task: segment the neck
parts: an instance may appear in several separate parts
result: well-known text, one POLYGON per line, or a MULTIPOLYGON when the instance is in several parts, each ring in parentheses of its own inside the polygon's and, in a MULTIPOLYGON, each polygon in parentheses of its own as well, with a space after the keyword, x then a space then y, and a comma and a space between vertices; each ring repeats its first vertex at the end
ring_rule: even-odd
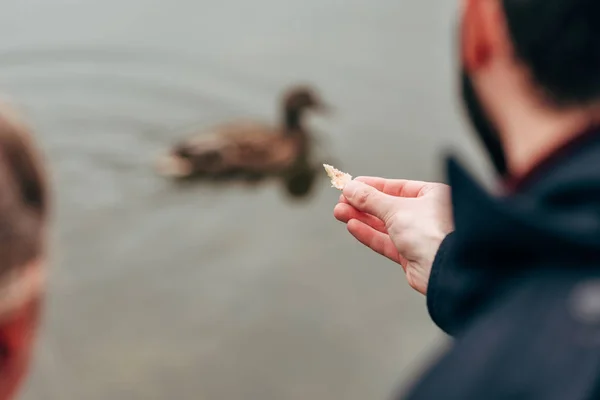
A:
POLYGON ((589 110, 574 110, 558 111, 554 109, 539 107, 529 107, 523 102, 513 102, 512 112, 508 113, 504 124, 499 124, 502 136, 509 171, 512 177, 518 178, 525 175, 544 159, 586 130, 599 119, 591 117, 589 110))
POLYGON ((301 130, 302 128, 303 112, 297 109, 285 108, 283 117, 284 121, 284 125, 287 130, 301 130))

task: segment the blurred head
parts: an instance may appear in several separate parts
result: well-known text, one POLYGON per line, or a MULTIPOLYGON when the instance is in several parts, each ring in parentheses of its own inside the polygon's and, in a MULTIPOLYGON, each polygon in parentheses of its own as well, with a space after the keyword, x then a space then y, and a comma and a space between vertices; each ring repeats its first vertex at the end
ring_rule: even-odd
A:
POLYGON ((309 109, 323 110, 326 108, 315 90, 307 86, 297 86, 288 90, 284 95, 283 101, 285 110, 295 110, 299 111, 309 109))
POLYGON ((46 255, 46 235, 49 209, 46 179, 43 166, 28 130, 5 105, 0 105, 0 300, 0 399, 7 399, 13 396, 27 370, 38 322, 40 305, 44 286, 44 267, 46 255))
POLYGON ((322 112, 330 111, 329 107, 323 103, 318 94, 311 88, 307 86, 296 86, 287 91, 283 97, 283 117, 284 125, 291 131, 301 129, 305 111, 312 110, 322 112))
POLYGON ((460 45, 462 92, 468 115, 491 156, 495 167, 502 174, 521 175, 543 157, 578 133, 599 122, 600 83, 600 3, 596 0, 461 0, 460 45))
POLYGON ((303 117, 306 110, 311 110, 325 112, 330 110, 328 106, 324 104, 317 93, 313 89, 308 86, 303 86, 299 85, 294 87, 293 87, 284 94, 283 99, 283 122, 289 131, 294 131, 302 128, 303 117))

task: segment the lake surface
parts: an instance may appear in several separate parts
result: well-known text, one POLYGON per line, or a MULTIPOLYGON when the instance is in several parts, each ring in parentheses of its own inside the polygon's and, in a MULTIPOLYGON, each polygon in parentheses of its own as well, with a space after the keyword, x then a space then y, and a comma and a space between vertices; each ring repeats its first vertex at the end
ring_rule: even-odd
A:
POLYGON ((311 82, 337 110, 332 116, 311 121, 322 135, 329 161, 352 174, 432 180, 443 179, 440 154, 451 145, 479 166, 478 151, 465 131, 454 92, 454 3, 440 0, 304 0, 220 0, 6 0, 0 20, 0 91, 22 109, 35 129, 49 161, 57 196, 51 290, 45 323, 32 374, 22 400, 186 399, 223 400, 324 400, 383 399, 418 373, 443 338, 427 316, 424 298, 408 288, 400 268, 360 246, 331 215, 339 193, 323 178, 307 201, 290 203, 277 181, 259 187, 194 185, 179 187, 156 176, 151 168, 155 155, 191 129, 243 116, 275 121, 280 92, 295 82, 311 82))

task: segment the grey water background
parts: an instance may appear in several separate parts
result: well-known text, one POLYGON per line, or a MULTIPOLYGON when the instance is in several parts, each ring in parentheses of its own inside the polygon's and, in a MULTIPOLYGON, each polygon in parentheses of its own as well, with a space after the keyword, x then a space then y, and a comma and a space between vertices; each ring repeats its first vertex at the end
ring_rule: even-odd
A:
POLYGON ((480 154, 465 129, 455 93, 454 39, 456 4, 440 0, 254 0, 4 0, 0 18, 0 93, 18 105, 35 129, 50 164, 57 195, 49 303, 32 373, 22 400, 169 399, 353 400, 387 398, 393 389, 408 385, 444 341, 427 316, 424 298, 408 288, 400 268, 357 244, 331 214, 338 195, 323 177, 307 202, 290 203, 276 181, 251 190, 242 186, 175 186, 153 174, 153 157, 189 130, 240 117, 276 120, 277 99, 283 89, 296 82, 311 82, 336 109, 334 116, 314 120, 332 162, 354 175, 374 175, 430 180, 444 179, 440 153, 449 146, 459 150, 480 171, 480 154))

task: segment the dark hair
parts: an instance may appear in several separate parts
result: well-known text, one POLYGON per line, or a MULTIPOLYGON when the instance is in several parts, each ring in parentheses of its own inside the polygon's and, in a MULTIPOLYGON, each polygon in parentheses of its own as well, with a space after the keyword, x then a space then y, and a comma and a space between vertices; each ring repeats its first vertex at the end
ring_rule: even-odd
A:
POLYGON ((11 115, 13 111, 0 107, 0 277, 7 273, 12 272, 41 256, 45 249, 45 229, 49 212, 47 180, 44 171, 43 163, 30 134, 29 130, 11 115))
POLYGON ((600 100, 600 1, 596 0, 502 0, 509 30, 517 56, 530 70, 535 81, 547 95, 549 99, 558 105, 586 105, 600 100))

